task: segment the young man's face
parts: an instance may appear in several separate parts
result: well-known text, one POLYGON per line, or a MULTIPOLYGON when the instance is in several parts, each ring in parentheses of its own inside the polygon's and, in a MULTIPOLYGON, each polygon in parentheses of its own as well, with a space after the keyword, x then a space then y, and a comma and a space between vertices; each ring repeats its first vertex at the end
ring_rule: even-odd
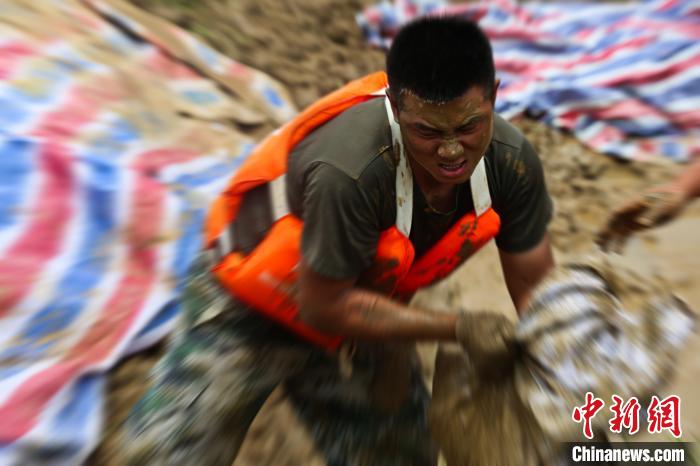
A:
POLYGON ((491 140, 493 131, 493 99, 487 97, 481 87, 472 87, 461 96, 443 104, 429 103, 409 93, 404 93, 399 97, 401 100, 400 111, 394 107, 402 133, 407 154, 417 180, 429 183, 450 184, 459 184, 468 180, 477 164, 485 153, 491 140))

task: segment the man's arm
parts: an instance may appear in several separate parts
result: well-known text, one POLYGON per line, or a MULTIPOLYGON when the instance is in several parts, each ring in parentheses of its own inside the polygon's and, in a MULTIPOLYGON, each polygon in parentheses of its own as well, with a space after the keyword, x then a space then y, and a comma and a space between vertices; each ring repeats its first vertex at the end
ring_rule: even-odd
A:
POLYGON ((322 332, 363 340, 432 340, 455 341, 457 315, 444 312, 438 312, 409 307, 375 292, 355 287, 355 279, 339 280, 327 278, 315 272, 302 261, 299 280, 300 289, 298 299, 301 318, 308 324, 322 332))
POLYGON ((543 238, 538 244, 526 251, 517 253, 508 253, 499 249, 499 255, 506 285, 514 305, 519 315, 527 307, 533 290, 539 282, 554 265, 554 261, 548 233, 543 238))
POLYGON ((700 157, 696 157, 694 161, 684 170, 680 173, 674 181, 684 193, 686 199, 689 200, 700 197, 700 157))
POLYGON ((636 232, 655 227, 663 224, 677 217, 691 200, 700 197, 700 156, 694 162, 668 183, 650 188, 644 193, 634 198, 615 210, 604 227, 599 233, 597 239, 598 244, 605 250, 621 251, 629 237, 636 232))

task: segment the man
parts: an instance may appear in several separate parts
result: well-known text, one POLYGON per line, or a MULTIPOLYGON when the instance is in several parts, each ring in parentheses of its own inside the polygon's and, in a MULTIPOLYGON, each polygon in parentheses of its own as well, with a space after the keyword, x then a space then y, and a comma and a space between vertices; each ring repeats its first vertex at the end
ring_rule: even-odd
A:
POLYGON ((426 427, 427 394, 410 344, 420 340, 458 341, 485 360, 507 353, 507 325, 492 313, 442 313, 406 305, 414 291, 444 277, 493 236, 497 240, 506 283, 517 310, 524 309, 532 288, 553 264, 546 228, 552 211, 539 160, 527 140, 493 111, 498 86, 489 41, 475 24, 455 18, 431 18, 407 25, 397 36, 387 58, 388 90, 383 72, 363 78, 324 98, 264 141, 214 205, 207 230, 210 260, 203 256, 196 263, 183 298, 184 314, 167 354, 154 370, 154 385, 132 413, 126 425, 124 443, 133 464, 230 465, 251 422, 270 392, 281 383, 329 465, 431 465, 436 463, 436 451, 426 427))
POLYGON ((661 225, 677 217, 693 199, 700 197, 700 156, 686 169, 668 183, 651 188, 641 196, 628 202, 614 211, 606 225, 599 234, 597 241, 604 250, 612 250, 620 252, 628 238, 635 232, 661 225))

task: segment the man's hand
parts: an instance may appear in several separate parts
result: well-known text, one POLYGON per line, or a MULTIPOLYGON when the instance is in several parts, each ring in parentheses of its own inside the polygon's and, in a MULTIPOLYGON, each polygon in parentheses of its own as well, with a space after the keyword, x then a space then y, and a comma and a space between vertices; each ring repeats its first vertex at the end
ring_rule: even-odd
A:
POLYGON ((499 372, 512 363, 515 350, 515 328, 513 323, 503 315, 491 312, 463 312, 459 315, 456 325, 456 338, 468 354, 479 372, 499 372))
POLYGON ((598 235, 596 241, 604 251, 621 252, 628 238, 635 232, 661 225, 676 217, 682 211, 688 200, 685 190, 673 183, 655 188, 615 210, 607 224, 598 235))
POLYGON ((700 157, 697 157, 670 182, 664 185, 650 189, 643 196, 625 204, 614 212, 607 224, 598 235, 597 242, 603 250, 620 252, 629 236, 635 232, 657 226, 675 218, 691 200, 700 196, 700 157))

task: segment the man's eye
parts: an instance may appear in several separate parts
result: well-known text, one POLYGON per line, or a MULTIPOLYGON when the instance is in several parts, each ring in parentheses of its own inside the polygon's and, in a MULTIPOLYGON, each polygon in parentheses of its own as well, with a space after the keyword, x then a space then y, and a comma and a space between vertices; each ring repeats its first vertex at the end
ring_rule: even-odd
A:
POLYGON ((479 123, 477 122, 473 123, 470 123, 466 125, 459 127, 457 131, 464 134, 466 133, 470 133, 477 129, 479 123))
POLYGON ((434 130, 428 128, 424 128, 418 127, 418 132, 421 136, 426 137, 432 138, 437 137, 441 134, 440 133, 434 130))

